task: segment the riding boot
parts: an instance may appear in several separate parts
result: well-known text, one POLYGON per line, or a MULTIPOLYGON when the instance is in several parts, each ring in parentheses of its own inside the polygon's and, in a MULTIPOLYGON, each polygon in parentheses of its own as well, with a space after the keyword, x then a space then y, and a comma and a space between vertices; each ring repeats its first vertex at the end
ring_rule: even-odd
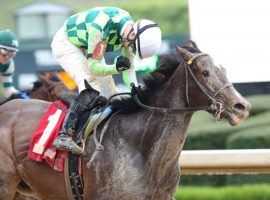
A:
POLYGON ((80 92, 80 94, 76 97, 74 101, 72 101, 69 109, 62 126, 62 130, 60 134, 56 139, 53 144, 54 148, 60 150, 70 151, 75 154, 85 154, 84 149, 77 145, 77 143, 72 139, 75 138, 75 130, 77 122, 79 118, 86 110, 90 110, 94 108, 94 105, 99 94, 99 92, 95 90, 89 85, 87 81, 85 81, 86 87, 86 89, 80 92))
POLYGON ((60 134, 55 140, 53 144, 56 150, 69 151, 75 154, 83 154, 84 152, 83 153, 84 150, 73 141, 73 137, 75 132, 75 126, 79 116, 82 111, 82 105, 75 100, 71 104, 64 121, 62 126, 62 130, 60 133, 60 134))

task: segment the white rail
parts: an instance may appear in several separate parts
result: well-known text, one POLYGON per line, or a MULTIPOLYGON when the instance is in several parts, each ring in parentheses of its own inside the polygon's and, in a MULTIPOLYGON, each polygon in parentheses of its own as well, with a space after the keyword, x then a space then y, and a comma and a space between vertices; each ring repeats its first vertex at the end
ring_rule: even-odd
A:
POLYGON ((270 149, 249 149, 247 150, 190 150, 182 151, 179 161, 181 173, 182 174, 242 174, 260 173, 261 174, 270 173, 270 149))

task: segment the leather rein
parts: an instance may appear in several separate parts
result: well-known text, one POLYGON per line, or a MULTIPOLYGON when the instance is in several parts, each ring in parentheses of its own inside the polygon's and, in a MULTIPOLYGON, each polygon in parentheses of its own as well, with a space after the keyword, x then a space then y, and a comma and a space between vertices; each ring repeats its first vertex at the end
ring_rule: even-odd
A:
POLYGON ((206 110, 214 114, 214 117, 218 120, 220 119, 220 115, 224 110, 224 105, 220 102, 215 99, 217 95, 225 89, 232 86, 233 85, 229 82, 225 84, 215 92, 213 94, 198 81, 195 76, 191 68, 192 63, 198 58, 202 56, 208 56, 208 54, 204 53, 200 53, 195 55, 187 62, 188 63, 184 62, 185 72, 185 90, 186 90, 185 94, 188 107, 180 108, 164 108, 149 106, 142 103, 139 99, 137 95, 138 94, 133 95, 133 98, 137 104, 141 107, 152 111, 156 111, 166 113, 176 113, 186 111, 193 111, 206 110), (189 82, 188 80, 189 76, 190 76, 202 93, 206 96, 211 100, 211 104, 207 106, 202 106, 192 107, 190 103, 189 96, 189 82))

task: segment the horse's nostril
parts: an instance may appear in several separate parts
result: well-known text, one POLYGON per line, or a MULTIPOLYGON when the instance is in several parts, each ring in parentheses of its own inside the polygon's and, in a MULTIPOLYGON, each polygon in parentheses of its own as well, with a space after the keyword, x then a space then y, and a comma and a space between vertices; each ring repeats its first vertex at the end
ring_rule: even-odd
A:
POLYGON ((235 109, 240 110, 246 110, 246 108, 245 104, 240 103, 236 103, 234 106, 235 109))

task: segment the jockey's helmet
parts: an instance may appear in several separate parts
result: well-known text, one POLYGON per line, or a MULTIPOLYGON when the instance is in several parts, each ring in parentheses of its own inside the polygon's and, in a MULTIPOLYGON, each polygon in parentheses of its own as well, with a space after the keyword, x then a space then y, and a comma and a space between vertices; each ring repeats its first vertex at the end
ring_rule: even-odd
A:
POLYGON ((137 21, 133 24, 133 28, 136 34, 135 40, 136 52, 142 60, 142 58, 145 58, 150 57, 157 53, 158 50, 161 45, 161 31, 158 25, 154 22, 150 20, 142 19, 137 21))
POLYGON ((17 52, 19 49, 19 44, 17 39, 14 33, 8 29, 6 29, 1 31, 0 32, 0 49, 3 49, 9 51, 17 52))

